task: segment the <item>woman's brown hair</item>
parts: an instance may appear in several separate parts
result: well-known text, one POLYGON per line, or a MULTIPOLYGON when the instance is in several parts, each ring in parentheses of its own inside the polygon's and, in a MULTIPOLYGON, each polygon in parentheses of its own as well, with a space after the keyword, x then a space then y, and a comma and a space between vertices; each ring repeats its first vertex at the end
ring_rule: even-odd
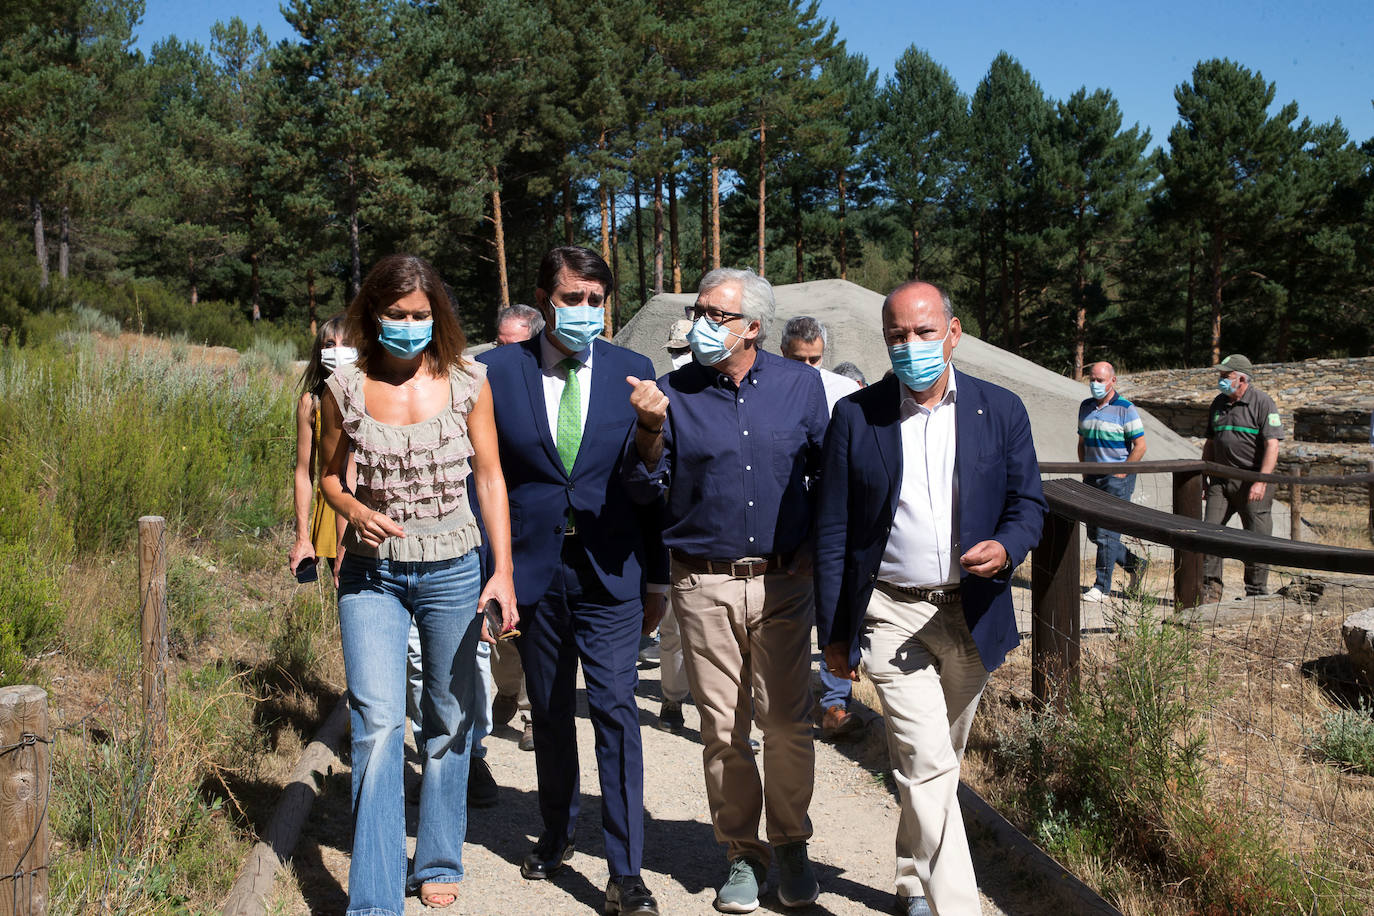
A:
POLYGON ((370 363, 381 354, 379 313, 400 299, 417 290, 424 293, 430 304, 433 323, 432 340, 423 352, 424 367, 432 374, 443 376, 453 367, 463 365, 462 354, 467 341, 456 316, 456 304, 452 302, 439 275, 428 262, 418 256, 394 253, 383 258, 374 265, 365 278, 357 295, 346 310, 348 324, 359 351, 357 365, 367 373, 370 363))

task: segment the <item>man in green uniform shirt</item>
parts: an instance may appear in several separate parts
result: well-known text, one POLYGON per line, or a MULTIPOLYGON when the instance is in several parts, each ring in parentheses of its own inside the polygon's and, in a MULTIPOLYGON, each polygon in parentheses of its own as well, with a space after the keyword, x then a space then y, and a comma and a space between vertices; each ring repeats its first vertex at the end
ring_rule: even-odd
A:
MULTIPOLYGON (((1231 354, 1214 367, 1220 374, 1217 395, 1209 409, 1206 440, 1202 454, 1203 460, 1267 474, 1273 472, 1277 461, 1279 442, 1285 437, 1280 415, 1273 399, 1251 384, 1252 363, 1244 355, 1231 354)), ((1273 487, 1264 483, 1209 477, 1206 492, 1205 521, 1223 525, 1238 512, 1245 529, 1267 535, 1272 533, 1273 487)), ((1208 556, 1205 561, 1203 598, 1210 603, 1220 600, 1222 593, 1222 558, 1208 556)), ((1246 596, 1268 594, 1268 566, 1246 562, 1244 576, 1246 596)))

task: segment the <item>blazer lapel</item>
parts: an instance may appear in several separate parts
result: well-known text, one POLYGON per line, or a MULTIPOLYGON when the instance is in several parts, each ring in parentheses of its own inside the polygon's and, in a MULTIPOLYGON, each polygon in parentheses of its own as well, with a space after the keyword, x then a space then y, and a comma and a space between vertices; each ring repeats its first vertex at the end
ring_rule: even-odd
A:
POLYGON ((900 491, 903 459, 900 432, 900 390, 894 376, 889 383, 879 382, 886 390, 878 394, 871 426, 879 455, 886 470, 890 485, 886 507, 889 517, 894 514, 900 491))
MULTIPOLYGON (((609 345, 600 339, 595 339, 592 344, 591 395, 588 402, 588 416, 583 419, 583 432, 577 457, 574 462, 573 472, 575 476, 586 455, 592 450, 593 439, 600 424, 593 419, 598 418, 597 404, 605 402, 617 380, 614 377, 614 367, 610 358, 609 345)), ((626 401, 629 396, 628 386, 624 386, 626 401)), ((619 382, 624 385, 622 375, 619 382)), ((623 444, 623 438, 616 447, 623 444)))
POLYGON ((558 472, 566 474, 548 423, 547 410, 543 386, 542 368, 540 364, 541 343, 537 334, 535 337, 520 344, 524 349, 524 357, 521 362, 522 372, 536 429, 547 456, 558 472))
POLYGON ((971 495, 976 492, 976 482, 973 477, 975 466, 977 462, 978 443, 985 438, 987 426, 987 405, 981 389, 974 380, 956 370, 957 375, 958 397, 956 403, 956 449, 955 466, 957 489, 956 519, 962 524, 963 509, 971 495))

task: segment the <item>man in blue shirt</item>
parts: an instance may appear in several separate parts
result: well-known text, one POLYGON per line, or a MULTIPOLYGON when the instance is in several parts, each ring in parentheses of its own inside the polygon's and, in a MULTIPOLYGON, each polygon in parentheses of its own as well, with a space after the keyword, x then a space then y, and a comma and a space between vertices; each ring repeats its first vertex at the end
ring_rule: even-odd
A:
MULTIPOLYGON (((1143 423, 1135 406, 1116 392, 1116 378, 1112 364, 1104 361, 1095 363, 1090 369, 1090 397, 1081 402, 1078 414, 1078 461, 1117 464, 1141 461, 1146 451, 1143 423)), ((1099 602, 1111 593, 1111 584, 1115 567, 1120 564, 1128 573, 1130 591, 1137 589, 1145 566, 1145 560, 1124 547, 1119 533, 1089 525, 1087 529, 1088 536, 1097 546, 1095 583, 1083 596, 1084 601, 1099 602)), ((1137 476, 1123 472, 1084 476, 1085 482, 1123 500, 1130 501, 1137 476)))
POLYGON ((631 497, 646 504, 666 495, 664 541, 671 551, 672 606, 679 619, 689 684, 700 713, 706 787, 716 838, 726 845, 731 867, 715 901, 720 911, 740 913, 755 910, 774 852, 779 864, 778 899, 788 907, 814 903, 819 889, 806 853, 814 769, 809 675, 813 618, 810 567, 813 502, 806 482, 817 477, 828 415, 820 375, 806 366, 759 349, 775 310, 771 285, 748 270, 718 269, 702 278, 687 339, 697 360, 655 381, 628 377, 638 421, 623 464, 631 497), (764 736, 762 786, 749 742, 751 722, 756 718, 764 736), (758 840, 759 818, 766 810, 768 843, 758 840))

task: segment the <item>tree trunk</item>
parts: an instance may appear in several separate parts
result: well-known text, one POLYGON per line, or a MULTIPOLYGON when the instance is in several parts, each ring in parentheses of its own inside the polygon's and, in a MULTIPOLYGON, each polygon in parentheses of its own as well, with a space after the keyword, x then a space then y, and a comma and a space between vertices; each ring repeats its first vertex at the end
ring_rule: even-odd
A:
POLYGON ((1222 301, 1222 268, 1223 246, 1218 233, 1213 232, 1211 247, 1211 325, 1210 329, 1211 365, 1219 364, 1221 358, 1220 345, 1222 301))
POLYGON ((766 170, 766 118, 761 118, 760 125, 758 173, 758 275, 762 278, 766 276, 766 170))
POLYGON ((599 182, 599 199, 601 238, 601 255, 603 259, 609 262, 611 255, 609 216, 608 193, 604 182, 599 182))
POLYGON ((647 285, 642 228, 642 219, 641 194, 638 176, 636 174, 632 179, 632 184, 634 195, 634 220, 635 248, 638 282, 636 297, 642 297, 647 285))
MULTIPOLYGON (((1074 281, 1075 313, 1074 378, 1081 379, 1084 373, 1086 334, 1086 308, 1085 279, 1087 255, 1087 247, 1080 232, 1074 281)), ((1080 224, 1082 219, 1080 210, 1079 218, 1080 224)))
POLYGON ((58 268, 59 276, 64 280, 68 279, 69 275, 70 243, 70 222, 69 209, 66 205, 60 209, 60 235, 58 268))
MULTIPOLYGON (((912 266, 910 279, 914 281, 921 279, 922 240, 920 232, 919 213, 919 201, 913 200, 911 204, 912 234, 912 266)), ((986 328, 982 331, 986 335, 986 328)))
POLYGON ((361 286, 362 279, 360 249, 360 230, 358 213, 359 207, 355 186, 350 190, 349 209, 349 227, 348 232, 350 256, 350 301, 357 296, 361 286))
POLYGON ((1008 263, 1009 259, 1006 230, 1004 224, 999 234, 999 273, 998 282, 999 290, 998 294, 999 318, 1000 325, 998 337, 1004 345, 1009 341, 1009 308, 1010 282, 1008 274, 1008 263))
POLYGON ((190 305, 195 307, 198 303, 198 287, 196 279, 196 267, 194 255, 188 255, 188 277, 190 289, 190 305))
POLYGON ((804 282, 804 253, 802 215, 800 186, 794 184, 792 188, 793 224, 795 256, 795 282, 800 283, 804 282))
POLYGON ((698 278, 705 275, 710 268, 710 213, 711 209, 710 186, 705 173, 703 171, 701 188, 700 223, 700 271, 698 278))
POLYGON ((605 335, 608 339, 612 339, 615 330, 616 320, 620 310, 621 296, 619 249, 617 227, 617 210, 614 194, 610 199, 610 243, 612 255, 612 265, 613 275, 616 279, 612 295, 612 308, 607 310, 605 335))
POLYGON ((719 269, 721 265, 721 237, 720 230, 719 157, 713 153, 711 159, 711 261, 712 269, 719 269))
POLYGON ((318 319, 315 278, 315 272, 313 268, 307 268, 308 313, 310 332, 312 338, 318 333, 318 319))
POLYGON ((984 340, 991 342, 992 338, 988 320, 988 251, 986 226, 980 214, 978 227, 979 239, 978 249, 979 273, 977 307, 980 334, 984 340))
POLYGON ((250 295, 252 320, 256 322, 261 319, 260 291, 261 291, 259 255, 255 250, 250 256, 250 295))
POLYGON ((680 247, 676 175, 675 171, 669 171, 667 177, 669 216, 670 260, 672 284, 672 292, 681 294, 682 276, 680 254, 680 247))
POLYGON ((838 180, 838 206, 839 228, 838 262, 840 279, 847 280, 847 232, 846 221, 847 211, 846 188, 846 170, 842 168, 837 170, 838 180))
POLYGON ((1023 277, 1021 252, 1018 248, 1013 255, 1013 286, 1012 290, 1013 304, 1013 351, 1019 355, 1022 347, 1023 285, 1023 277))
POLYGON ((1189 252, 1188 278, 1187 283, 1185 313, 1185 332, 1183 362, 1184 367, 1191 367, 1193 363, 1194 331, 1194 316, 1196 300, 1196 284, 1197 250, 1191 239, 1188 244, 1189 252))
POLYGON ((661 170, 655 172, 654 179, 653 223, 653 237, 652 241, 654 264, 654 283, 653 288, 655 296, 664 292, 664 224, 663 201, 663 175, 661 170))
POLYGON ((571 175, 564 175, 563 202, 564 244, 571 246, 574 242, 574 193, 571 175))
POLYGON ((498 302, 499 308, 507 308, 510 304, 509 285, 505 247, 505 240, 499 176, 497 167, 493 164, 490 168, 490 177, 493 187, 491 195, 494 230, 494 251, 498 272, 499 297, 498 302))
POLYGON ((30 206, 33 229, 33 234, 36 256, 40 272, 40 288, 47 288, 49 281, 48 261, 41 203, 36 196, 31 196, 30 206))

